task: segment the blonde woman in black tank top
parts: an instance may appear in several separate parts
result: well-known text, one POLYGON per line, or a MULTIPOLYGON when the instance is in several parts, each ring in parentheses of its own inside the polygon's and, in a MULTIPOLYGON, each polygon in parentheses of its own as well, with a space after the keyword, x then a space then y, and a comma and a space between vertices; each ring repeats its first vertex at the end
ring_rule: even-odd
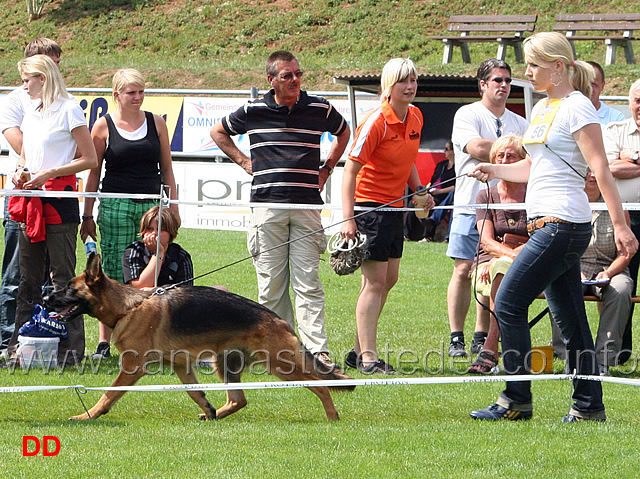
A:
MULTIPOLYGON (((141 110, 144 97, 144 78, 136 69, 122 69, 115 73, 113 80, 113 96, 118 109, 97 120, 92 129, 92 137, 99 161, 98 167, 92 170, 87 180, 86 192, 94 192, 98 190, 103 161, 106 165, 101 191, 113 193, 137 193, 158 194, 161 183, 166 186, 171 199, 177 199, 176 185, 172 168, 169 137, 166 123, 161 116, 141 110)), ((123 282, 122 265, 122 254, 125 248, 136 240, 141 218, 148 209, 156 203, 152 200, 142 200, 103 198, 100 202, 98 220, 103 270, 113 279, 123 282)), ((96 224, 93 218, 94 198, 86 198, 80 233, 83 241, 89 236, 96 238, 96 224)), ((111 331, 100 323, 99 345, 94 357, 110 357, 109 344, 111 331)), ((171 207, 179 221, 178 205, 172 203, 171 207)), ((153 261, 163 261, 154 257, 153 261)))

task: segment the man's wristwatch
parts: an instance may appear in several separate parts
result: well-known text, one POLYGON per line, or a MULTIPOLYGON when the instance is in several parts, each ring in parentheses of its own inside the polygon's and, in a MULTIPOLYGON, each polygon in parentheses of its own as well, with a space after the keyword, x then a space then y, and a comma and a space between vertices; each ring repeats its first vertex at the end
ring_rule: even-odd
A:
POLYGON ((329 173, 329 175, 331 175, 333 171, 333 168, 326 163, 321 166, 322 169, 328 169, 329 173))
POLYGON ((638 151, 637 151, 632 155, 631 160, 632 160, 634 164, 638 164, 638 162, 640 159, 640 152, 638 151))

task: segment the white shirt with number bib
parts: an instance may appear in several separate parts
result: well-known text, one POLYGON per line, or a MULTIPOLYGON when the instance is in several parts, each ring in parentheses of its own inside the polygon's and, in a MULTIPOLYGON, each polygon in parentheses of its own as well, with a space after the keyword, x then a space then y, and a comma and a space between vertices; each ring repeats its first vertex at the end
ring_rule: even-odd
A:
POLYGON ((588 166, 572 134, 589 124, 599 124, 598 115, 590 100, 581 93, 574 91, 562 99, 554 100, 544 99, 537 103, 532 112, 532 122, 524 137, 524 145, 531 158, 531 166, 526 195, 526 204, 528 219, 544 216, 553 216, 574 223, 586 223, 591 221, 591 210, 587 196, 584 190, 588 166))

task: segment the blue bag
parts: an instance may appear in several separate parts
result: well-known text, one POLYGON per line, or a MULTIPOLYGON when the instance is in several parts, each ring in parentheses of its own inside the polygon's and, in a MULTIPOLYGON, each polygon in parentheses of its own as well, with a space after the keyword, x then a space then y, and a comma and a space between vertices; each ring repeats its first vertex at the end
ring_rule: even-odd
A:
POLYGON ((19 335, 29 337, 59 337, 63 339, 67 337, 67 333, 66 326, 56 318, 57 314, 53 313, 51 318, 50 316, 45 308, 39 304, 36 304, 33 309, 32 318, 19 329, 19 335))

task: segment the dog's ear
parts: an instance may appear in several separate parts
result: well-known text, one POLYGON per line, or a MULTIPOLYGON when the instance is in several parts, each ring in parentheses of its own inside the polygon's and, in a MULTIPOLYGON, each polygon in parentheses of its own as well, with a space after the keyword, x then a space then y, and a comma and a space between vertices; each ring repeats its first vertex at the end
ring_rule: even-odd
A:
POLYGON ((101 266, 101 258, 99 254, 92 252, 89 256, 87 260, 87 264, 85 272, 87 282, 94 282, 100 279, 103 274, 101 266))

